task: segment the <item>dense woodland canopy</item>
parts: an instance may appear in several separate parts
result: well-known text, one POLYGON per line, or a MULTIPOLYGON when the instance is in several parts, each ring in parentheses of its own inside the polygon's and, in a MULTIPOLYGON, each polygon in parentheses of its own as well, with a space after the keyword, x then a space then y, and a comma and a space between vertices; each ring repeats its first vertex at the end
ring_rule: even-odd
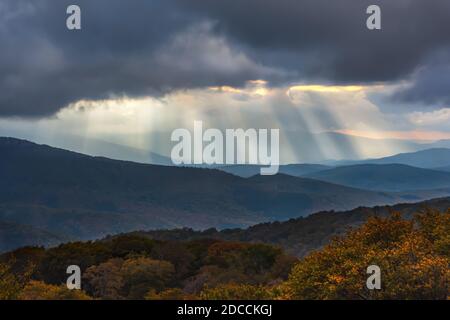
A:
POLYGON ((182 241, 168 241, 156 240, 137 235, 125 235, 93 242, 77 242, 64 244, 54 248, 25 247, 1 256, 0 271, 0 299, 7 299, 447 299, 450 295, 450 209, 445 212, 429 209, 409 219, 404 219, 399 212, 386 217, 372 217, 362 226, 349 230, 345 235, 335 238, 326 246, 300 259, 285 253, 283 249, 269 244, 205 239, 182 241), (82 290, 68 290, 65 285, 67 265, 78 264, 82 270, 82 290), (382 290, 368 290, 366 286, 366 267, 373 264, 379 265, 382 273, 382 290))

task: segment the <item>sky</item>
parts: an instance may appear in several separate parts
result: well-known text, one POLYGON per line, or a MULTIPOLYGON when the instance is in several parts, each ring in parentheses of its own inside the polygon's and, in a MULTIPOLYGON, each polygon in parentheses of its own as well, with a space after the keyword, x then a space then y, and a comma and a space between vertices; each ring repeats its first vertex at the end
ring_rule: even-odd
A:
POLYGON ((282 133, 280 143, 285 162, 300 162, 333 159, 377 157, 414 149, 410 143, 425 143, 450 138, 450 0, 333 1, 323 0, 127 0, 93 0, 61 1, 1 0, 0 8, 0 135, 18 137, 63 146, 67 136, 107 142, 170 155, 170 132, 179 127, 191 128, 195 119, 212 128, 279 128, 282 133), (81 7, 82 30, 71 31, 66 28, 66 9, 72 3, 81 7), (366 7, 375 3, 381 7, 381 30, 368 30, 366 7), (350 140, 336 139, 337 134, 348 135, 350 140), (384 143, 366 143, 373 138, 384 143))

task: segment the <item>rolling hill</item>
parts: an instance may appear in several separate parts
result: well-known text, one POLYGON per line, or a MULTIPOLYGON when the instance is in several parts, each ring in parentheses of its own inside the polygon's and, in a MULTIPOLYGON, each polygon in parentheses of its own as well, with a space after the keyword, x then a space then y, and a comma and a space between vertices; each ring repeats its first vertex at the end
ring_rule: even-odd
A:
MULTIPOLYGON (((324 165, 314 164, 291 164, 289 165, 283 165, 279 167, 279 173, 294 176, 299 177, 316 172, 332 168, 324 165)), ((229 166, 219 167, 218 169, 238 176, 247 178, 255 175, 259 175, 261 166, 259 165, 231 165, 229 166)))
POLYGON ((53 234, 44 230, 25 225, 1 221, 0 222, 0 252, 12 250, 19 247, 30 246, 52 246, 69 240, 70 239, 53 234))
POLYGON ((359 164, 361 165, 343 166, 306 175, 307 177, 333 183, 359 188, 371 190, 379 190, 395 192, 401 192, 413 190, 424 190, 450 188, 450 173, 434 170, 418 168, 406 165, 396 164, 359 164))
POLYGON ((411 193, 404 194, 368 191, 315 180, 284 175, 268 176, 257 176, 246 179, 217 170, 149 165, 90 156, 12 138, 0 138, 0 221, 28 226, 73 239, 92 239, 115 233, 143 229, 191 227, 195 229, 243 227, 266 221, 281 220, 307 215, 322 210, 347 210, 363 205, 369 206, 419 200, 443 195, 443 192, 411 193))
POLYGON ((284 222, 272 222, 259 224, 245 229, 232 229, 222 230, 210 229, 202 231, 195 231, 191 229, 161 230, 132 232, 132 234, 165 241, 179 241, 203 239, 215 239, 248 242, 260 242, 272 244, 283 247, 289 253, 301 257, 313 250, 318 249, 329 242, 332 237, 344 233, 350 227, 354 227, 362 224, 371 216, 386 216, 393 212, 400 212, 407 218, 426 208, 432 208, 444 212, 450 209, 450 197, 409 204, 400 204, 392 206, 362 207, 348 211, 338 212, 333 211, 316 213, 308 216, 289 220, 284 222))

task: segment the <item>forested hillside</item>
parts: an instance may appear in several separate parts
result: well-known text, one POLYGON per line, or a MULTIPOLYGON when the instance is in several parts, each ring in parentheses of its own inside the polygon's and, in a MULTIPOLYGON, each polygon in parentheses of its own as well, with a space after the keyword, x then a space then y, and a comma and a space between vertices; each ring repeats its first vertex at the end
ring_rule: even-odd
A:
POLYGON ((301 257, 313 250, 317 249, 328 243, 333 237, 344 233, 351 227, 356 227, 366 222, 369 217, 387 217, 393 212, 401 212, 405 218, 411 218, 416 213, 431 208, 444 212, 450 208, 450 198, 441 198, 413 204, 400 204, 392 206, 379 206, 370 208, 362 207, 349 211, 333 212, 320 212, 308 216, 281 222, 262 223, 245 229, 229 229, 220 231, 216 229, 210 229, 203 231, 196 231, 187 228, 181 229, 133 232, 132 234, 160 240, 177 240, 181 241, 210 238, 225 240, 251 242, 261 242, 280 246, 293 255, 301 257))
POLYGON ((364 224, 329 242, 323 249, 315 251, 300 259, 285 253, 281 248, 270 245, 211 239, 203 239, 187 241, 161 241, 135 235, 125 235, 100 241, 68 243, 51 249, 35 248, 23 248, 0 256, 0 299, 7 299, 343 299, 445 299, 449 296, 450 230, 450 210, 443 212, 432 209, 427 209, 411 219, 403 219, 400 213, 393 213, 386 217, 372 217, 364 224), (78 265, 82 271, 82 290, 68 290, 65 285, 67 275, 66 270, 69 265, 78 265), (382 273, 382 290, 368 290, 366 285, 368 265, 378 265, 382 273))
POLYGON ((217 170, 207 169, 148 165, 90 156, 12 138, 0 138, 0 221, 9 228, 0 226, 0 230, 5 236, 0 239, 0 252, 26 245, 45 245, 53 243, 55 238, 78 240, 98 239, 107 235, 140 230, 189 227, 194 229, 247 227, 259 223, 300 217, 324 210, 349 210, 357 207, 412 202, 449 195, 448 191, 442 190, 396 193, 364 190, 316 180, 295 177, 282 174, 271 176, 257 176, 246 179, 217 170), (33 232, 24 232, 27 228, 33 232))

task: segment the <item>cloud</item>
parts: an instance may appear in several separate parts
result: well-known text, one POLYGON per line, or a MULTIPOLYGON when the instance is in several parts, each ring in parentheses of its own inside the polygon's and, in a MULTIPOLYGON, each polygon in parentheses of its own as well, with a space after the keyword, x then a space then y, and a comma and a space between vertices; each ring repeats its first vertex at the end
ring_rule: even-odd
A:
POLYGON ((6 49, 0 52, 0 116, 50 116, 69 104, 82 99, 103 99, 126 96, 136 97, 145 96, 159 96, 173 90, 208 86, 216 84, 243 85, 248 77, 255 78, 277 76, 280 72, 253 62, 246 54, 212 31, 213 23, 198 21, 192 16, 183 16, 171 1, 144 1, 130 0, 125 7, 122 1, 78 1, 82 11, 82 31, 68 31, 65 27, 65 8, 69 1, 45 1, 39 2, 26 2, 28 10, 18 7, 14 1, 6 1, 1 10, 12 17, 1 27, 0 40, 6 49))
POLYGON ((414 112, 408 115, 408 119, 415 125, 422 127, 429 127, 436 128, 440 126, 449 131, 450 131, 450 107, 441 109, 429 112, 414 112))
MULTIPOLYGON (((281 86, 293 83, 354 84, 381 82, 394 82, 408 77, 420 68, 429 68, 433 54, 450 44, 448 29, 450 2, 446 0, 425 1, 419 0, 379 1, 355 0, 328 1, 324 0, 240 0, 238 4, 225 0, 155 0, 151 1, 129 0, 125 3, 120 0, 80 0, 76 2, 82 8, 82 31, 70 31, 65 28, 66 8, 73 1, 31 0, 2 0, 0 7, 0 116, 41 117, 53 115, 62 108, 77 101, 128 97, 161 96, 171 91, 216 86, 245 87, 249 80, 262 79, 267 81, 269 86, 281 86), (382 7, 382 31, 369 31, 365 26, 367 5, 376 3, 382 7)), ((402 95, 404 100, 448 101, 443 89, 448 80, 443 75, 437 79, 425 76, 417 83, 425 90, 402 95), (437 90, 429 90, 430 85, 437 90)))
POLYGON ((425 65, 416 72, 412 78, 410 85, 396 91, 393 95, 394 100, 397 101, 408 104, 418 104, 429 108, 439 109, 450 104, 450 58, 447 63, 441 63, 425 65))
POLYGON ((221 30, 253 49, 253 54, 268 64, 284 65, 310 77, 323 77, 330 80, 346 82, 385 81, 398 79, 410 73, 431 52, 450 42, 450 37, 447 31, 450 8, 450 2, 443 0, 430 1, 410 0, 393 1, 387 0, 362 0, 358 1, 348 0, 335 1, 319 0, 281 0, 277 1, 257 0, 241 0, 238 5, 229 4, 229 1, 179 0, 195 12, 199 11, 217 21, 221 30), (369 31, 366 27, 366 8, 372 4, 379 4, 382 12, 382 31, 369 31))

